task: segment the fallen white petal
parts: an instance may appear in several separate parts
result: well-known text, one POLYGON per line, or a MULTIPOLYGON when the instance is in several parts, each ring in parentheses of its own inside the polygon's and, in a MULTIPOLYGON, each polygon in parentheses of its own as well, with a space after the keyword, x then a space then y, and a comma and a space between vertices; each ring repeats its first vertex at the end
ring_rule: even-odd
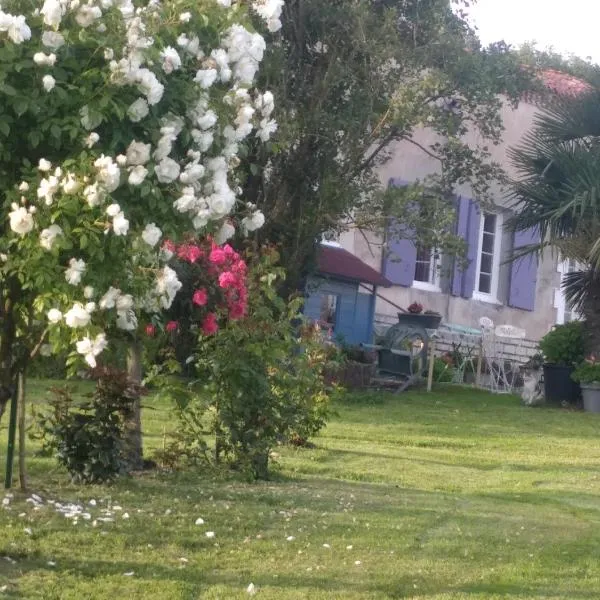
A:
POLYGON ((203 525, 205 523, 204 519, 200 518, 199 518, 195 520, 195 525, 203 525))
POLYGON ((215 536, 215 532, 211 531, 209 531, 205 533, 205 536, 208 538, 214 538, 215 536))
POLYGON ((246 589, 247 593, 250 595, 255 595, 256 593, 256 586, 252 583, 250 583, 246 589))

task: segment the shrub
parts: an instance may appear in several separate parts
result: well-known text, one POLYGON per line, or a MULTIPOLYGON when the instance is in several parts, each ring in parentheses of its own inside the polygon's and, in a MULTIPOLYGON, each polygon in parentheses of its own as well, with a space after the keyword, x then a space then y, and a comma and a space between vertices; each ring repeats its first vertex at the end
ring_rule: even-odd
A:
POLYGON ((124 470, 124 423, 131 413, 133 402, 140 396, 141 390, 139 386, 130 381, 124 371, 98 367, 91 372, 96 381, 96 387, 89 401, 81 403, 75 402, 69 389, 54 389, 49 412, 39 415, 38 422, 44 450, 55 453, 59 463, 65 467, 74 481, 84 483, 99 483, 112 480, 124 470))
POLYGON ((341 348, 341 355, 344 360, 364 364, 372 364, 375 362, 376 358, 375 354, 358 345, 343 345, 341 348))
POLYGON ((600 383, 600 363, 598 362, 586 361, 578 366, 572 375, 573 380, 581 384, 600 383))
POLYGON ((433 374, 433 380, 440 383, 451 383, 453 380, 453 368, 443 357, 441 358, 436 357, 434 361, 433 374))
POLYGON ((576 321, 557 326, 544 336, 540 342, 540 348, 547 363, 572 367, 577 365, 583 361, 585 355, 583 329, 583 323, 576 321))
POLYGON ((254 478, 267 478, 270 449, 279 441, 301 442, 314 435, 325 425, 332 388, 326 385, 323 374, 328 362, 329 348, 323 344, 318 331, 309 326, 299 327, 301 298, 286 302, 276 294, 275 284, 283 275, 282 269, 276 269, 277 253, 269 249, 261 257, 252 257, 252 267, 248 274, 248 309, 246 318, 228 322, 210 337, 200 333, 195 351, 196 380, 192 381, 172 377, 173 373, 181 372, 180 360, 168 361, 172 375, 154 379, 161 386, 163 395, 168 395, 175 401, 180 424, 177 443, 188 452, 187 458, 193 462, 202 459, 227 462, 236 468, 245 470, 254 478), (210 435, 214 440, 214 451, 210 452, 206 443, 210 435))

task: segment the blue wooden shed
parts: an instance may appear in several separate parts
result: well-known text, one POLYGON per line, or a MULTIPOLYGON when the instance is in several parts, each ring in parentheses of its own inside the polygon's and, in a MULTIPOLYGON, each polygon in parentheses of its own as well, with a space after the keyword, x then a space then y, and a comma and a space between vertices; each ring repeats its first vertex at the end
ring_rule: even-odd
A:
POLYGON ((330 329, 333 337, 349 344, 372 343, 376 295, 378 286, 388 287, 392 285, 388 279, 354 255, 341 247, 329 244, 321 244, 318 250, 318 267, 316 273, 308 279, 305 291, 307 295, 304 310, 305 316, 319 323, 322 327, 330 329))

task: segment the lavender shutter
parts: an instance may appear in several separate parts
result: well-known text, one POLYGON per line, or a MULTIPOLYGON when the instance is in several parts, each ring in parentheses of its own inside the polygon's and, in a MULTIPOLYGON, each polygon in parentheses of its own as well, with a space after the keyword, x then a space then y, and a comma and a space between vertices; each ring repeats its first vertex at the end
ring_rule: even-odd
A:
MULTIPOLYGON (((395 241, 388 242, 388 252, 385 258, 383 273, 385 277, 395 284, 407 287, 412 286, 414 279, 417 252, 414 244, 411 240, 405 239, 399 239, 395 241)), ((396 235, 401 236, 403 232, 399 231, 396 235)))
MULTIPOLYGON (((537 280, 538 260, 535 255, 531 254, 515 260, 511 265, 509 295, 508 304, 513 307, 529 311, 533 311, 535 307, 535 301, 537 280)), ((513 249, 516 251, 522 248, 530 245, 539 243, 540 239, 539 232, 535 229, 527 229, 529 230, 514 232, 513 249)))
POLYGON ((458 265, 455 266, 452 283, 451 293, 455 296, 461 296, 465 298, 471 298, 474 292, 477 275, 476 271, 477 265, 477 253, 479 250, 479 235, 481 215, 480 210, 476 202, 472 199, 460 197, 458 203, 457 235, 458 235, 467 241, 467 256, 468 264, 466 268, 461 270, 458 265))
MULTIPOLYGON (((414 243, 409 239, 403 239, 403 236, 411 237, 409 232, 400 224, 393 224, 390 229, 392 240, 388 242, 387 253, 384 259, 383 270, 383 275, 394 284, 409 287, 413 284, 415 271, 417 250, 414 243)), ((408 182, 398 179, 390 179, 389 186, 400 186, 407 185, 408 182)))

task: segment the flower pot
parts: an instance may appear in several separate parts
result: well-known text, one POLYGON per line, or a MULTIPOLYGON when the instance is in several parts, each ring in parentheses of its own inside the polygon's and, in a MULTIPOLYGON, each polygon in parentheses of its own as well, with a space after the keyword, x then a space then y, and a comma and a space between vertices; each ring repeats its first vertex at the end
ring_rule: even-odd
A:
POLYGON ((398 322, 404 325, 408 325, 426 329, 436 329, 440 326, 442 318, 441 314, 427 314, 421 313, 417 314, 411 313, 398 313, 398 322))
POLYGON ((581 387, 583 398, 583 404, 585 412, 600 413, 600 382, 594 382, 592 383, 582 383, 581 387))
POLYGON ((546 363, 543 365, 544 381, 544 393, 547 404, 560 406, 564 403, 573 404, 577 404, 581 397, 581 389, 579 385, 571 379, 574 369, 571 367, 546 363))

